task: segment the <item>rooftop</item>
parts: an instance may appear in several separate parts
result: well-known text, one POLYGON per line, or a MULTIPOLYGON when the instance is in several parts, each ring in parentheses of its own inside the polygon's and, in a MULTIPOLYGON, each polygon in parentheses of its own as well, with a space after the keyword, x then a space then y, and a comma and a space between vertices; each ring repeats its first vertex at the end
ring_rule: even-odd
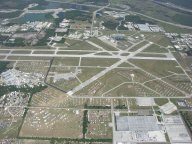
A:
POLYGON ((159 130, 159 128, 156 121, 155 117, 151 116, 117 116, 116 119, 116 127, 117 131, 155 131, 159 130))

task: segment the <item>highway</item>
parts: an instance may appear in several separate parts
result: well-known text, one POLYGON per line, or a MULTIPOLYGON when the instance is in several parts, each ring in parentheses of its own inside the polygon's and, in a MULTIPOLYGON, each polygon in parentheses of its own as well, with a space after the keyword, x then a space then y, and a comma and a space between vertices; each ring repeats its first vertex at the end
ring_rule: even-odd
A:
POLYGON ((167 3, 159 1, 152 0, 153 2, 164 6, 167 7, 180 10, 186 12, 192 13, 192 10, 182 7, 181 7, 169 2, 167 3))
MULTIPOLYGON (((137 14, 143 16, 154 20, 157 21, 167 24, 179 27, 181 28, 192 29, 192 27, 183 25, 170 22, 164 21, 165 20, 160 20, 160 19, 149 16, 138 12, 132 11, 125 9, 127 10, 116 8, 108 7, 108 9, 121 11, 126 12, 132 12, 133 14, 137 14)), ((75 3, 63 2, 59 2, 61 3, 65 3, 78 5, 87 6, 99 8, 103 8, 100 6, 93 5, 83 4, 75 3)), ((45 0, 48 1, 52 2, 55 0, 45 0)), ((59 1, 54 1, 57 2, 59 1)))
POLYGON ((167 24, 174 26, 180 27, 181 28, 192 29, 192 27, 179 24, 169 22, 155 18, 152 17, 141 13, 130 11, 134 14, 140 15, 146 17, 150 19, 154 19, 153 20, 161 22, 167 24))

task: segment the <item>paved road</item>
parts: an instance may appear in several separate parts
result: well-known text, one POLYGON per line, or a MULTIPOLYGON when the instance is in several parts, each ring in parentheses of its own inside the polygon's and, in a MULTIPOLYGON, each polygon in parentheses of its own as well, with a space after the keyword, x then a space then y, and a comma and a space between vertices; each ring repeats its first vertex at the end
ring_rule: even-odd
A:
POLYGON ((93 29, 96 16, 97 12, 98 12, 110 6, 110 4, 106 5, 108 6, 104 6, 97 10, 93 12, 92 22, 91 29, 91 35, 93 35, 93 29))
MULTIPOLYGON (((132 11, 122 9, 116 8, 108 7, 108 9, 122 11, 127 12, 131 12, 136 14, 141 15, 143 16, 157 21, 168 24, 182 28, 191 29, 192 29, 192 27, 179 24, 177 24, 169 22, 155 18, 144 14, 132 11)), ((63 3, 74 4, 78 5, 87 6, 101 8, 101 6, 92 5, 84 4, 73 3, 65 2, 60 2, 63 3)), ((52 2, 55 0, 46 0, 48 1, 52 1, 52 2)))
POLYGON ((135 12, 132 11, 133 15, 134 14, 140 15, 146 17, 150 19, 152 19, 156 21, 157 21, 168 24, 174 26, 180 27, 181 28, 192 29, 192 27, 179 24, 169 22, 155 18, 141 13, 135 12))
POLYGON ((163 2, 157 1, 152 0, 153 2, 164 6, 176 9, 183 11, 192 13, 192 10, 182 7, 181 7, 169 2, 168 3, 166 2, 167 3, 163 2))

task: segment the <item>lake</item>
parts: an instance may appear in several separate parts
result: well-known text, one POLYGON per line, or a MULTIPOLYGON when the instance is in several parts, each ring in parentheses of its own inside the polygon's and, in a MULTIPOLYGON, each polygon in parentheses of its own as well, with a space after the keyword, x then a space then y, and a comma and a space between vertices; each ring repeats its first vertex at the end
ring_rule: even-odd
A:
POLYGON ((28 21, 32 22, 37 21, 46 21, 47 20, 46 15, 46 13, 28 13, 23 16, 19 18, 12 20, 12 22, 19 23, 26 23, 28 21))

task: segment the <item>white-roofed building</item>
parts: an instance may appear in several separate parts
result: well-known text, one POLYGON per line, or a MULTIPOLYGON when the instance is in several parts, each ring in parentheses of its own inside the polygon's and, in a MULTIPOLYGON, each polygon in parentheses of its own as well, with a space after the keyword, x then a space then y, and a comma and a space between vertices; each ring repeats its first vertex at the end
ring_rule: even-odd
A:
POLYGON ((160 142, 166 142, 166 138, 165 137, 164 132, 159 125, 158 126, 157 119, 153 116, 123 116, 115 115, 114 117, 115 125, 114 123, 113 134, 113 144, 127 144, 138 143, 145 142, 143 143, 160 142))

